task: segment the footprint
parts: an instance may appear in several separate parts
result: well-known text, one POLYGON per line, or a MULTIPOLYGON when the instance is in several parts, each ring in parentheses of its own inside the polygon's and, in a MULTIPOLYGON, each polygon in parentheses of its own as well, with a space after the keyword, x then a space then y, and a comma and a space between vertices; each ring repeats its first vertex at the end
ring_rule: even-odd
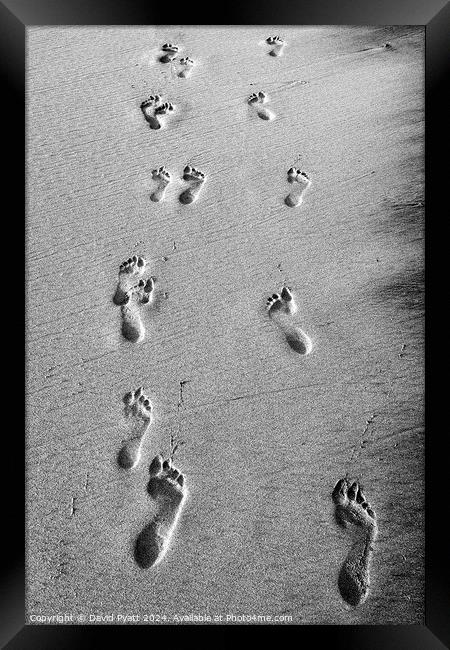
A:
POLYGON ((145 333, 145 329, 141 319, 139 305, 142 304, 147 304, 153 299, 154 282, 154 278, 151 277, 146 280, 142 280, 133 288, 127 292, 125 300, 121 307, 122 325, 121 330, 124 337, 131 342, 140 342, 144 337, 145 333))
POLYGON ((151 96, 146 100, 141 103, 141 109, 147 122, 148 122, 151 129, 158 130, 163 126, 160 120, 161 117, 175 111, 175 106, 170 102, 160 103, 161 98, 158 94, 154 96, 151 96))
POLYGON ((287 173, 289 183, 292 184, 297 183, 298 185, 294 186, 290 193, 285 197, 285 203, 290 207, 296 207, 301 205, 303 201, 303 197, 306 191, 311 185, 312 183, 308 176, 305 172, 301 171, 294 167, 291 167, 287 173))
POLYGON ((142 444, 145 436, 150 426, 152 417, 152 406, 150 400, 144 393, 142 386, 136 390, 128 393, 124 396, 123 400, 125 404, 124 414, 130 421, 132 425, 132 435, 123 445, 118 454, 118 462, 121 467, 125 469, 131 469, 137 466, 140 460, 142 444))
POLYGON ((257 115, 264 120, 272 120, 275 118, 275 114, 270 110, 262 105, 270 100, 267 95, 262 91, 257 92, 259 93, 252 93, 248 99, 247 103, 256 110, 257 115))
POLYGON ((293 350, 303 355, 307 355, 311 352, 313 345, 311 340, 307 334, 296 324, 294 316, 298 308, 290 289, 287 287, 283 287, 280 294, 274 294, 268 298, 266 304, 269 315, 281 329, 285 336, 288 343, 293 350))
POLYGON ((136 541, 134 554, 137 564, 142 568, 148 568, 161 562, 167 551, 187 494, 184 484, 184 477, 179 470, 172 466, 169 460, 163 461, 162 456, 158 455, 152 461, 149 468, 150 478, 147 488, 148 493, 156 502, 158 509, 150 523, 142 530, 136 541))
POLYGON ((134 255, 120 265, 119 272, 118 285, 113 300, 116 305, 120 305, 124 304, 128 292, 136 284, 136 278, 143 274, 146 264, 146 260, 139 256, 134 255))
POLYGON ((337 523, 345 528, 351 523, 357 533, 356 539, 341 569, 338 580, 338 587, 343 599, 352 606, 356 606, 364 602, 368 595, 370 580, 370 566, 373 549, 372 544, 376 539, 378 531, 375 514, 368 503, 359 485, 356 481, 351 484, 347 479, 343 478, 337 482, 332 494, 332 498, 335 505, 335 515, 337 523))
POLYGON ((157 106, 154 111, 154 118, 159 126, 150 128, 155 128, 159 129, 162 125, 159 118, 163 116, 167 115, 175 111, 175 105, 170 102, 165 102, 157 106))
POLYGON ((205 174, 193 167, 187 165, 183 171, 183 180, 188 181, 192 181, 191 186, 182 192, 179 197, 180 202, 184 204, 189 204, 195 201, 198 197, 201 189, 206 179, 205 174))
POLYGON ((149 198, 154 202, 159 202, 164 200, 165 195, 167 187, 171 181, 171 177, 169 173, 164 166, 163 166, 158 169, 154 169, 152 172, 152 179, 158 181, 158 185, 156 189, 152 193, 149 198))
POLYGON ((275 57, 282 56, 284 48, 287 44, 278 36, 271 36, 266 39, 266 43, 271 46, 275 46, 269 51, 269 55, 275 57))
POLYGON ((165 53, 159 58, 160 62, 165 63, 169 63, 175 59, 177 54, 179 51, 179 46, 169 43, 165 43, 160 49, 165 53))
POLYGON ((159 124, 158 120, 155 119, 154 112, 155 107, 160 104, 161 98, 159 95, 149 96, 149 97, 141 103, 141 109, 147 122, 149 123, 151 128, 155 129, 159 129, 161 125, 159 124))
POLYGON ((183 66, 183 69, 178 73, 178 77, 183 78, 187 78, 191 75, 192 69, 195 63, 194 60, 189 57, 185 57, 180 59, 179 63, 183 66))

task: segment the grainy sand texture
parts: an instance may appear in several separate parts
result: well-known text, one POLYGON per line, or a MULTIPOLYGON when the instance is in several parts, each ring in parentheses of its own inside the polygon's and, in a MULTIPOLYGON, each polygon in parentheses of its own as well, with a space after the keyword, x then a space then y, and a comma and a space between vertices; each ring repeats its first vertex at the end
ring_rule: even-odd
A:
POLYGON ((183 616, 225 623, 248 622, 362 624, 424 622, 424 424, 423 420, 424 122, 424 30, 420 27, 277 27, 30 27, 27 31, 27 472, 26 609, 29 622, 49 621, 60 612, 85 617, 83 622, 181 622, 183 616))

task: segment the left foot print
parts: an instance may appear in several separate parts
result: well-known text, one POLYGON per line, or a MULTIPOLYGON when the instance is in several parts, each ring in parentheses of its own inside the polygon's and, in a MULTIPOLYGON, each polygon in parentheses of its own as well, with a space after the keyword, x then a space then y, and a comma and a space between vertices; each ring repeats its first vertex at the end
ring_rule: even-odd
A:
POLYGON ((160 120, 161 117, 175 111, 175 106, 170 102, 160 103, 161 98, 158 94, 154 96, 151 96, 146 100, 141 103, 141 109, 147 122, 148 122, 151 129, 155 130, 159 130, 163 125, 160 120))
POLYGON ((247 102, 251 107, 255 109, 258 116, 262 119, 268 121, 275 119, 275 114, 270 110, 266 107, 263 106, 269 99, 267 95, 262 91, 261 91, 257 93, 252 93, 248 99, 247 102))
POLYGON ((206 179, 206 177, 204 173, 188 165, 183 169, 183 180, 192 182, 189 188, 183 191, 179 197, 180 202, 184 204, 189 204, 193 202, 197 199, 201 189, 206 179))

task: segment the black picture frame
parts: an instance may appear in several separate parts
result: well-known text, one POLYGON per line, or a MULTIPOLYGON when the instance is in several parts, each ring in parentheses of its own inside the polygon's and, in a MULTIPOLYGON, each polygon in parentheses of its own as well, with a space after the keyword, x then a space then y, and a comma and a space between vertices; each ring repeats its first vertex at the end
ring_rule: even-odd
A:
MULTIPOLYGON (((364 0, 335 2, 325 0, 308 3, 272 2, 255 2, 221 5, 219 18, 198 4, 195 17, 191 5, 176 11, 177 24, 191 25, 195 18, 201 18, 201 24, 285 24, 426 25, 426 219, 427 339, 426 362, 427 385, 426 406, 426 616, 424 625, 370 626, 295 626, 296 641, 305 647, 324 647, 366 650, 431 650, 450 646, 450 587, 448 579, 448 541, 440 525, 446 509, 446 487, 447 455, 442 453, 442 438, 446 433, 439 430, 437 415, 445 402, 428 390, 433 343, 429 338, 429 309, 438 291, 430 281, 431 272, 440 277, 434 246, 440 233, 429 225, 448 215, 448 199, 444 200, 446 165, 442 166, 438 155, 448 130, 447 121, 448 107, 441 100, 448 85, 450 61, 450 5, 444 0, 405 0, 401 2, 364 0)), ((24 133, 25 77, 25 48, 26 28, 31 25, 102 25, 165 24, 166 4, 120 0, 100 0, 92 2, 76 0, 4 0, 0 4, 0 65, 4 94, 2 103, 7 181, 4 192, 12 199, 4 219, 19 229, 13 239, 16 243, 24 236, 25 188, 25 148, 19 134, 24 133)), ((24 465, 24 437, 17 426, 5 433, 3 468, 3 561, 1 565, 0 614, 0 645, 11 650, 51 648, 97 648, 103 645, 104 635, 114 633, 117 643, 119 636, 129 643, 136 631, 154 641, 156 628, 128 626, 121 628, 110 626, 24 626, 24 475, 20 470, 24 465)), ((4 342, 17 338, 17 328, 8 323, 4 342)), ((18 414, 22 398, 17 383, 12 391, 19 399, 18 414)), ((182 633, 185 640, 201 627, 193 626, 188 634, 182 633)), ((10 380, 9 366, 3 371, 10 380)), ((14 368, 23 367, 16 358, 14 368)), ((278 636, 282 628, 278 626, 275 632, 278 636)), ((165 634, 162 626, 157 632, 165 634)))

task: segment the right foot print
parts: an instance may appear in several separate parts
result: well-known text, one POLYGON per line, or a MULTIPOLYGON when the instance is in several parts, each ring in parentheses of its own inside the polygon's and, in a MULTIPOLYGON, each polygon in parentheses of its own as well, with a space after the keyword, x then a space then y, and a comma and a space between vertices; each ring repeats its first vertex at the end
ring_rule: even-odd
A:
POLYGON ((165 53, 159 58, 160 62, 165 63, 169 63, 175 59, 177 54, 179 51, 179 46, 169 43, 165 43, 160 49, 165 53))
POLYGON ((197 199, 201 189, 206 179, 205 174, 193 167, 187 165, 183 171, 183 180, 192 182, 189 188, 183 191, 179 197, 180 202, 184 204, 189 204, 193 202, 197 199))
POLYGON ((151 522, 144 528, 136 540, 134 556, 137 563, 141 568, 148 568, 158 564, 164 557, 167 551, 187 494, 184 484, 184 476, 176 468, 171 466, 171 462, 158 455, 152 461, 149 468, 150 478, 147 488, 148 493, 156 502, 158 510, 151 522))
POLYGON ((266 120, 274 120, 275 114, 267 108, 262 105, 268 101, 267 95, 261 91, 257 93, 252 93, 248 99, 247 102, 251 107, 255 109, 257 114, 261 119, 266 120))
POLYGON ((178 77, 183 78, 187 78, 191 75, 192 69, 194 65, 194 60, 189 57, 185 57, 180 59, 179 63, 183 66, 183 69, 178 73, 178 77))
POLYGON ((370 580, 370 566, 373 548, 372 544, 377 537, 378 529, 376 522, 376 517, 360 487, 356 481, 350 484, 346 477, 337 482, 332 494, 332 499, 335 505, 335 515, 337 523, 345 529, 350 525, 357 531, 357 537, 341 569, 338 580, 338 585, 341 595, 346 602, 352 606, 356 606, 364 602, 368 595, 370 580))
POLYGON ((294 167, 292 167, 287 171, 288 182, 294 186, 290 193, 285 197, 285 203, 290 207, 298 207, 303 201, 303 197, 306 191, 310 187, 312 183, 308 176, 305 172, 301 171, 294 167))
POLYGON ((125 469, 132 469, 139 463, 141 456, 141 450, 144 437, 150 427, 151 421, 152 406, 150 401, 143 391, 142 386, 136 390, 128 393, 124 396, 123 400, 125 404, 125 416, 130 420, 132 427, 132 435, 123 445, 118 455, 118 462, 121 467, 125 469))
POLYGON ((171 177, 169 172, 163 166, 158 169, 152 170, 152 179, 158 181, 158 185, 155 191, 150 195, 150 199, 154 202, 159 202, 163 200, 166 192, 167 187, 171 181, 171 177))
POLYGON ((141 109, 147 122, 148 122, 151 129, 158 130, 163 126, 160 120, 161 117, 175 111, 175 106, 170 102, 160 103, 161 98, 158 94, 154 96, 151 96, 146 100, 141 103, 141 109))
POLYGON ((275 46, 270 50, 269 55, 276 57, 281 56, 283 52, 284 48, 286 44, 279 36, 271 36, 266 39, 266 43, 271 46, 275 46))
POLYGON ((308 335, 296 324, 294 316, 297 310, 297 305, 294 299, 293 295, 288 287, 283 287, 280 294, 274 294, 267 299, 266 307, 270 316, 283 332, 289 345, 293 350, 302 355, 306 355, 310 353, 312 349, 312 342, 308 335))
POLYGON ((135 284, 137 278, 143 274, 146 263, 145 259, 139 256, 134 255, 120 265, 119 270, 119 274, 118 285, 112 301, 117 305, 121 305, 125 302, 127 293, 135 284))
POLYGON ((145 333, 145 329, 140 316, 139 304, 147 304, 152 300, 154 287, 154 279, 149 277, 146 281, 142 279, 134 288, 127 292, 125 300, 121 307, 122 325, 121 330, 124 337, 131 342, 140 342, 144 337, 145 333))

